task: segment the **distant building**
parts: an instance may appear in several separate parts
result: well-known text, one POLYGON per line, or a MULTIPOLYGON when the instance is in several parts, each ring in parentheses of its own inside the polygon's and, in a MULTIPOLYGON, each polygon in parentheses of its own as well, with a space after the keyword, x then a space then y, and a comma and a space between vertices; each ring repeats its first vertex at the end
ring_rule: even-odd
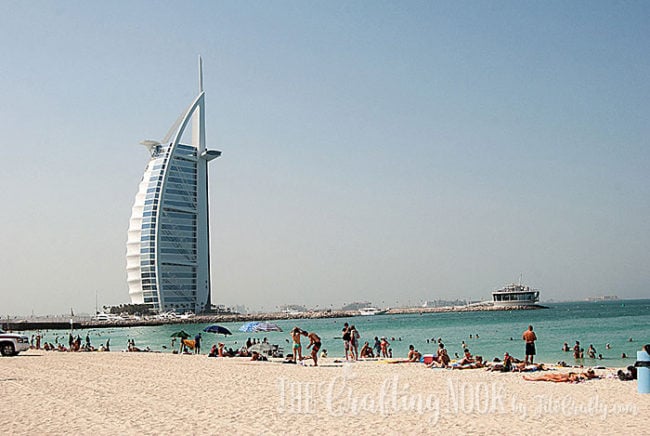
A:
POLYGON ((423 308, 430 307, 447 307, 464 306, 477 302, 474 301, 463 299, 446 300, 440 299, 434 300, 426 300, 422 305, 423 308))
POLYGON ((205 109, 201 59, 199 59, 199 93, 162 141, 143 141, 151 156, 147 165, 133 206, 128 233, 127 250, 127 280, 132 304, 147 304, 155 311, 186 311, 203 312, 211 306, 208 182, 207 163, 221 155, 220 151, 205 149, 205 109), (192 119, 192 135, 190 144, 181 143, 183 136, 192 119))

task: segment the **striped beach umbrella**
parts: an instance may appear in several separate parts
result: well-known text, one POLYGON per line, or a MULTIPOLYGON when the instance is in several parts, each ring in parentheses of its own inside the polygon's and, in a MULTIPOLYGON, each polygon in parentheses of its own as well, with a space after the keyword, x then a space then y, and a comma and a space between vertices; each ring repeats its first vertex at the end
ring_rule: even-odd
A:
POLYGON ((239 328, 239 331, 244 332, 252 332, 256 331, 254 329, 256 325, 260 324, 260 322, 258 321, 252 321, 244 324, 239 328))
POLYGON ((253 327, 253 331, 256 332, 281 332, 283 331, 277 324, 268 322, 260 322, 253 327))

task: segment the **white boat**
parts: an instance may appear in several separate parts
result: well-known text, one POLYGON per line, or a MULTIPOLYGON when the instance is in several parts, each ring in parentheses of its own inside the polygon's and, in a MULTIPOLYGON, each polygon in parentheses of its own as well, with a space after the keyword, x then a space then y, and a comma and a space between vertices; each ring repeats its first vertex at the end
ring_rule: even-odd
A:
POLYGON ((120 321, 124 320, 121 316, 113 314, 101 312, 102 313, 98 313, 92 317, 93 322, 94 321, 120 321))
POLYGON ((501 289, 492 292, 493 303, 495 307, 503 307, 526 306, 535 305, 539 300, 539 291, 523 285, 521 283, 517 284, 511 284, 501 289))
POLYGON ((168 312, 164 312, 160 313, 155 316, 156 319, 165 320, 175 319, 179 318, 179 314, 178 316, 175 312, 169 311, 168 312))
POLYGON ((366 316, 379 315, 386 314, 389 310, 389 308, 384 309, 380 309, 373 307, 366 307, 358 310, 360 315, 366 316))

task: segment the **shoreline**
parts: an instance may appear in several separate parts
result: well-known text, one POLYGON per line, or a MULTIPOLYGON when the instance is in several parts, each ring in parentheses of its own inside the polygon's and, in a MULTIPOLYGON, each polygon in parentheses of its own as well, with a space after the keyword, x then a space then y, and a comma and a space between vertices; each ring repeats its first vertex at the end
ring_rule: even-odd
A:
MULTIPOLYGON (((75 329, 106 328, 150 326, 181 324, 192 324, 259 321, 269 321, 299 319, 311 319, 344 318, 361 316, 357 310, 350 311, 317 311, 289 314, 280 312, 253 314, 231 314, 197 315, 191 318, 183 319, 144 319, 136 320, 132 319, 112 321, 99 321, 78 317, 56 317, 51 320, 45 319, 31 320, 27 319, 1 320, 0 327, 6 331, 53 330, 69 330, 71 326, 75 329)), ((547 309, 549 307, 538 305, 503 307, 487 306, 420 307, 390 309, 385 315, 372 315, 368 317, 393 315, 435 313, 468 312, 536 310, 547 309)))

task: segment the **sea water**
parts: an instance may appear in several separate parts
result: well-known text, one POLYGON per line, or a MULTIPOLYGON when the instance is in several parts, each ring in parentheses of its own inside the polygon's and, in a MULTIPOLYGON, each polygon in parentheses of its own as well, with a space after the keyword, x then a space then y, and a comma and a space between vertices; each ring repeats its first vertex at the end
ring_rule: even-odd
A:
MULTIPOLYGON (((422 354, 433 354, 437 348, 437 339, 441 338, 453 360, 454 354, 463 355, 462 342, 473 352, 491 361, 494 357, 502 358, 505 351, 523 360, 525 347, 521 335, 532 324, 537 337, 535 361, 551 363, 562 361, 572 365, 623 367, 634 363, 637 351, 645 344, 650 342, 650 300, 618 300, 616 301, 559 303, 547 304, 548 309, 534 310, 427 313, 420 314, 359 316, 344 318, 281 320, 275 321, 284 332, 246 333, 238 331, 243 322, 220 323, 232 332, 231 336, 214 335, 201 330, 209 324, 179 324, 156 326, 105 328, 72 331, 84 339, 87 333, 93 345, 98 346, 110 338, 111 351, 121 351, 127 348, 127 340, 134 340, 137 347, 143 349, 147 347, 154 351, 172 352, 171 334, 182 329, 192 336, 202 331, 204 353, 216 342, 224 342, 227 348, 239 349, 249 338, 261 340, 266 337, 270 343, 279 345, 290 352, 290 330, 295 326, 318 333, 330 357, 343 357, 341 331, 345 322, 355 326, 361 335, 360 346, 366 341, 373 345, 375 336, 388 338, 393 357, 406 358, 410 343, 422 354), (584 359, 575 360, 572 352, 561 351, 564 341, 572 348, 577 340, 585 350, 584 359), (587 350, 591 343, 603 360, 587 358, 587 350), (620 358, 624 352, 628 357, 620 358), (606 344, 612 347, 606 350, 606 344)), ((57 339, 67 345, 68 331, 52 330, 42 333, 45 341, 54 343, 57 339)), ((176 341, 174 349, 179 349, 176 341)), ((37 332, 25 332, 30 335, 37 332)))

